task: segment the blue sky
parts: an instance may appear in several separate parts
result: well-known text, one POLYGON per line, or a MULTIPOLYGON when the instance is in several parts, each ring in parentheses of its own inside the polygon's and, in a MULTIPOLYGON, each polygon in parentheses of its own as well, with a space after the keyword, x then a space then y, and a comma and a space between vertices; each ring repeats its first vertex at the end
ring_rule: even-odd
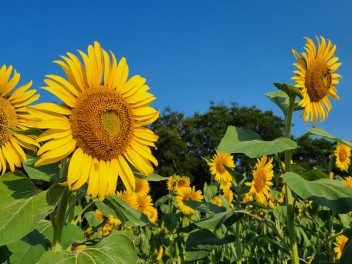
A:
MULTIPOLYGON (((21 83, 33 80, 33 87, 38 88, 44 86, 43 78, 47 74, 62 74, 60 67, 51 62, 68 52, 77 53, 78 49, 86 51, 89 44, 98 40, 104 49, 113 51, 118 58, 126 57, 131 75, 138 74, 146 78, 152 92, 158 98, 152 105, 161 111, 169 105, 173 111, 180 111, 190 116, 197 111, 203 113, 208 109, 210 101, 227 105, 234 101, 241 106, 256 106, 262 110, 272 110, 277 116, 282 116, 280 110, 263 94, 276 90, 272 83, 279 82, 294 84, 290 79, 293 74, 295 60, 291 51, 292 47, 301 53, 305 44, 304 37, 324 36, 337 45, 336 55, 342 63, 338 72, 343 76, 337 88, 341 100, 332 102, 333 107, 327 120, 322 123, 305 125, 297 112, 294 116, 294 127, 292 131, 295 136, 303 135, 311 125, 319 126, 335 136, 345 139, 352 139, 351 107, 352 97, 352 4, 347 1, 327 1, 323 0, 307 1, 193 1, 189 0, 167 1, 104 1, 20 1, 6 1, 1 4, 0 24, 1 28, 0 51, 0 64, 13 65, 21 74, 21 83)), ((41 89, 41 101, 52 101, 57 99, 41 89)))

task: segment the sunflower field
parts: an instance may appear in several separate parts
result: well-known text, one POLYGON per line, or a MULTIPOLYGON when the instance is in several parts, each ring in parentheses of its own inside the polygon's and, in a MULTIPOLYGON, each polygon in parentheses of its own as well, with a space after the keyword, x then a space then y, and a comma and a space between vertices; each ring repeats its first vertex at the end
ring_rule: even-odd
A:
MULTIPOLYGON (((155 126, 161 114, 151 105, 155 99, 143 77, 136 75, 129 77, 129 69, 125 58, 117 60, 114 53, 105 51, 98 42, 88 46, 87 52, 69 53, 54 62, 63 69, 63 76, 50 74, 45 76, 45 89, 57 97, 61 103, 46 102, 35 104, 40 95, 30 81, 20 87, 20 74, 11 66, 3 65, 0 69, 0 259, 1 263, 33 264, 64 263, 96 264, 117 263, 249 263, 290 263, 294 264, 333 263, 352 264, 352 184, 352 178, 349 173, 352 142, 338 138, 314 125, 303 138, 321 139, 318 152, 305 149, 308 159, 318 161, 312 164, 294 154, 305 148, 291 135, 292 115, 299 113, 303 122, 321 123, 327 118, 335 100, 339 99, 336 87, 341 77, 338 71, 341 64, 335 55, 336 47, 330 40, 318 36, 315 42, 307 37, 303 53, 292 50, 295 60, 292 84, 274 83, 275 90, 264 95, 281 110, 285 119, 281 121, 271 116, 268 122, 277 127, 276 132, 265 128, 275 138, 267 140, 258 133, 259 123, 250 128, 246 118, 240 126, 218 118, 217 124, 228 124, 223 134, 215 136, 204 131, 195 137, 200 155, 192 155, 192 145, 185 141, 186 135, 173 128, 164 131, 161 125, 155 126), (203 167, 210 176, 196 178, 177 171, 202 171, 203 167), (178 168, 176 158, 188 160, 187 168, 178 168), (327 159, 318 159, 319 152, 323 152, 327 159), (158 140, 162 141, 164 147, 158 147, 158 140), (158 164, 164 164, 162 169, 158 170, 158 164), (207 139, 213 144, 205 144, 207 139)), ((188 129, 197 129, 193 122, 188 129)), ((206 121, 208 127, 215 124, 206 121)))

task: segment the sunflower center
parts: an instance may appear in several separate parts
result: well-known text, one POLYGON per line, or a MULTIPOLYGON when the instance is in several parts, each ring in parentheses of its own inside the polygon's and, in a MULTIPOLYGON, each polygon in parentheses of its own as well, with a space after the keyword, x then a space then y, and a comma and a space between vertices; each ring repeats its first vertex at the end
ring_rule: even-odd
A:
POLYGON ((16 111, 12 104, 7 100, 1 97, 0 98, 0 145, 2 145, 7 142, 11 138, 12 132, 7 128, 1 125, 3 125, 13 128, 16 127, 17 123, 17 118, 16 111))
POLYGON ((95 89, 87 90, 77 98, 77 103, 71 114, 70 119, 73 138, 77 141, 77 145, 87 154, 98 159, 107 161, 116 158, 124 152, 128 146, 133 135, 134 129, 134 119, 132 110, 129 105, 121 95, 114 90, 103 87, 95 89))
POLYGON ((255 176, 254 183, 254 187, 257 193, 261 192, 266 184, 266 175, 264 171, 260 170, 258 170, 256 175, 255 176))
POLYGON ((324 61, 320 60, 316 60, 307 70, 305 80, 305 86, 307 89, 308 94, 312 102, 318 102, 322 99, 327 95, 331 85, 332 79, 332 74, 330 69, 324 61))
POLYGON ((220 161, 216 163, 216 169, 218 173, 223 174, 226 170, 224 166, 222 161, 220 161))
POLYGON ((347 156, 347 154, 345 150, 343 148, 339 153, 339 159, 342 163, 343 162, 346 160, 347 156))

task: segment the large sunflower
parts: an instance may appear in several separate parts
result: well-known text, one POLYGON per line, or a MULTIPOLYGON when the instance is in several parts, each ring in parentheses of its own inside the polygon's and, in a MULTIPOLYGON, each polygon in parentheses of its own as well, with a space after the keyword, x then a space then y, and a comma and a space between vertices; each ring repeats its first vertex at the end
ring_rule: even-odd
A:
POLYGON ((68 79, 55 75, 47 75, 44 81, 47 85, 44 89, 52 93, 62 100, 63 104, 45 103, 34 106, 29 111, 42 121, 37 125, 39 129, 48 129, 38 137, 38 142, 45 142, 38 151, 39 159, 34 165, 38 166, 48 164, 61 160, 73 153, 68 167, 67 184, 71 190, 76 190, 88 181, 87 194, 94 198, 98 197, 102 200, 106 194, 115 194, 118 176, 121 178, 127 190, 132 191, 135 187, 135 178, 130 165, 134 166, 140 172, 147 175, 153 172, 153 167, 151 163, 158 164, 150 149, 158 137, 149 129, 144 127, 157 119, 160 113, 149 105, 156 98, 148 92, 149 88, 145 83, 145 79, 137 75, 128 79, 128 67, 124 57, 118 63, 113 53, 109 54, 96 42, 88 47, 88 55, 79 50, 83 63, 74 55, 70 53, 55 62, 62 67, 68 79))
POLYGON ((257 160, 257 163, 255 168, 253 171, 253 178, 252 182, 248 183, 245 184, 250 187, 249 194, 253 194, 260 203, 265 204, 265 203, 267 199, 266 199, 269 195, 270 188, 273 184, 271 181, 273 177, 273 169, 274 165, 272 163, 273 159, 272 158, 268 159, 267 156, 263 156, 263 157, 257 160))
POLYGON ((294 64, 298 69, 293 72, 297 75, 291 78, 296 82, 296 85, 301 91, 303 98, 299 103, 300 106, 304 108, 302 115, 305 123, 309 120, 312 122, 319 122, 326 119, 331 108, 331 104, 329 100, 328 96, 334 99, 339 99, 335 85, 339 83, 340 74, 334 73, 342 63, 337 63, 338 59, 334 54, 336 46, 332 44, 330 40, 326 41, 325 38, 321 37, 321 42, 318 37, 318 49, 310 38, 306 38, 306 52, 302 52, 302 58, 294 49, 292 51, 298 62, 294 64))
POLYGON ((347 146, 342 144, 338 144, 335 149, 334 153, 336 158, 336 165, 340 170, 344 171, 348 171, 349 166, 351 162, 350 160, 351 152, 351 148, 347 146))
POLYGON ((34 139, 19 132, 29 129, 28 126, 31 122, 26 107, 30 104, 38 99, 40 95, 36 94, 36 90, 29 90, 32 84, 31 81, 19 87, 14 90, 20 79, 20 74, 15 71, 12 75, 12 66, 8 67, 4 65, 0 69, 0 170, 2 175, 6 172, 7 164, 12 172, 15 170, 15 167, 20 167, 22 161, 26 163, 26 155, 22 148, 22 147, 36 151, 36 146, 39 147, 38 143, 36 143, 34 139))

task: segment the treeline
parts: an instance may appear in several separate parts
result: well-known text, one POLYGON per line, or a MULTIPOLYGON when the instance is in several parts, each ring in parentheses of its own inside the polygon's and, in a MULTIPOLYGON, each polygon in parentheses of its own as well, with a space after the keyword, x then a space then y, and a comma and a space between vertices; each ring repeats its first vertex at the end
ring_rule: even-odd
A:
MULTIPOLYGON (((210 103, 209 110, 203 114, 197 113, 186 118, 182 112, 173 111, 167 107, 161 114, 159 119, 152 124, 151 129, 160 137, 156 143, 157 149, 153 152, 159 163, 156 169, 156 173, 163 176, 169 176, 174 174, 190 176, 193 184, 200 187, 210 180, 210 175, 209 168, 204 158, 209 160, 215 152, 229 125, 253 130, 259 134, 263 140, 271 141, 283 135, 284 125, 284 120, 274 115, 272 111, 262 111, 254 106, 248 107, 241 107, 237 104, 232 102, 230 106, 219 104, 210 103)), ((307 169, 312 168, 317 164, 329 164, 329 157, 333 151, 335 143, 322 138, 314 138, 306 136, 298 138, 292 138, 297 142, 298 147, 293 153, 293 161, 307 169)), ((236 171, 241 173, 250 172, 256 161, 240 154, 234 155, 236 166, 236 171)), ((162 194, 164 191, 159 184, 155 184, 158 194, 162 194)))

